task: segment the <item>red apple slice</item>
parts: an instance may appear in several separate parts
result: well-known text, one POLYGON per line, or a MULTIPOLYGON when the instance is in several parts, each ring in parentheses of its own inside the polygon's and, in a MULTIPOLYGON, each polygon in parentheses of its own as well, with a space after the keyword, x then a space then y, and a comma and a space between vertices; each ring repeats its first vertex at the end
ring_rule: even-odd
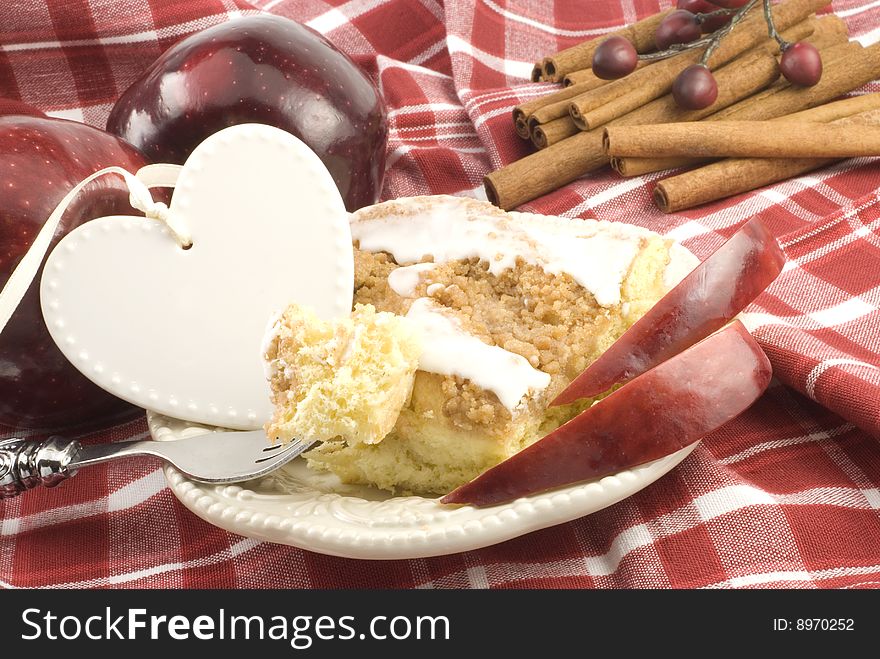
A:
POLYGON ((467 503, 479 506, 493 505, 563 485, 598 478, 663 457, 693 443, 747 409, 765 390, 771 378, 771 366, 765 354, 740 322, 735 322, 635 379, 534 444, 442 498, 442 503, 467 503))
POLYGON ((628 381, 701 340, 731 320, 762 292, 780 274, 786 258, 774 237, 759 219, 754 217, 667 294, 580 375, 552 402, 552 406, 566 404, 602 393, 618 383, 628 381))

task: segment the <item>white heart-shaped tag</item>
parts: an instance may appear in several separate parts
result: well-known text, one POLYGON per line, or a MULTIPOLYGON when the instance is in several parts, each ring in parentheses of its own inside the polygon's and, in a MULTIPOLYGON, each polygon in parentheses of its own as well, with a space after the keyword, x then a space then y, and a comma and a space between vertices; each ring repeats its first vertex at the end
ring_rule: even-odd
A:
POLYGON ((270 126, 252 124, 230 127, 211 136, 197 147, 181 169, 168 216, 192 236, 192 248, 182 249, 165 224, 145 217, 104 217, 86 223, 66 235, 47 260, 41 284, 41 301, 47 328, 63 353, 80 371, 104 389, 139 406, 182 419, 239 429, 258 429, 271 415, 269 392, 262 361, 261 344, 270 318, 292 301, 313 307, 322 317, 333 318, 350 314, 353 292, 352 242, 346 209, 331 176, 317 156, 295 136, 270 126))

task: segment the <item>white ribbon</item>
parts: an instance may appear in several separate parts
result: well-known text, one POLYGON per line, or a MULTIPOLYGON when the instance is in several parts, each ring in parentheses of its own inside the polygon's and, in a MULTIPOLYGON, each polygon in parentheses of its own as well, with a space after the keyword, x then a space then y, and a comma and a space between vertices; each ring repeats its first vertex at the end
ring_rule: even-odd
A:
POLYGON ((174 187, 182 166, 160 164, 144 166, 134 175, 119 167, 109 167, 94 173, 75 186, 61 201, 48 218, 25 255, 10 276, 0 294, 0 333, 4 329, 32 283, 48 251, 57 228, 68 206, 84 187, 96 179, 109 174, 116 174, 123 178, 130 192, 130 203, 132 207, 143 212, 146 217, 162 222, 167 226, 178 244, 185 249, 192 245, 191 237, 186 229, 170 215, 167 205, 153 200, 149 187, 174 187))

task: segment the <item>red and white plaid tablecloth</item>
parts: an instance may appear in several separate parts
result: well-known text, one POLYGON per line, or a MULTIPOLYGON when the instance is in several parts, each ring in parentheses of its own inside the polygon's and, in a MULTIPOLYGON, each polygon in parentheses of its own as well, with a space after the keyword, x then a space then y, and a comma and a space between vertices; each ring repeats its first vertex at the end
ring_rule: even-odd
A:
MULTIPOLYGON (((239 537, 206 524, 178 504, 155 465, 119 463, 90 468, 53 491, 34 491, 0 505, 0 586, 11 587, 650 587, 869 587, 880 583, 880 164, 866 160, 852 160, 769 188, 684 213, 664 215, 653 206, 650 193, 656 176, 624 180, 605 170, 528 205, 539 212, 633 222, 679 239, 703 257, 748 218, 759 214, 781 239, 791 262, 772 288, 747 310, 747 320, 772 359, 778 380, 751 410, 706 439, 679 468, 633 497, 593 515, 482 550, 431 559, 385 562, 345 560, 239 537)), ((377 78, 388 105, 391 130, 385 198, 434 192, 482 197, 481 178, 489 169, 529 151, 511 129, 510 107, 546 88, 525 82, 536 58, 673 5, 672 0, 569 1, 507 0, 6 0, 0 3, 0 96, 21 99, 55 115, 102 126, 115 98, 164 49, 184 35, 243 14, 266 11, 303 21, 326 35, 377 78)), ((880 1, 834 0, 833 10, 847 22, 852 35, 867 44, 880 39, 880 1)), ((85 438, 106 441, 146 436, 146 424, 141 419, 85 438)))

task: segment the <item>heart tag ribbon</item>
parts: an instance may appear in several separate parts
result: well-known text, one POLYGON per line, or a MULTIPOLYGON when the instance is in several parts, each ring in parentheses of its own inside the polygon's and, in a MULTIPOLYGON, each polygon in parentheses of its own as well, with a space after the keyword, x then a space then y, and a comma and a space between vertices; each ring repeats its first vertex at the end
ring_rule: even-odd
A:
MULTIPOLYGON (((136 178, 115 168, 106 173, 122 174, 129 185, 133 206, 147 212, 147 217, 107 216, 87 222, 66 235, 48 257, 41 282, 41 302, 46 325, 63 354, 89 379, 113 394, 139 406, 189 421, 238 429, 259 429, 272 413, 261 350, 266 330, 273 317, 293 301, 313 308, 320 316, 330 319, 350 314, 353 292, 353 253, 348 216, 336 186, 322 162, 305 144, 285 131, 265 125, 248 124, 226 128, 201 142, 182 167, 155 165, 142 168, 136 178), (176 187, 169 208, 153 202, 146 187, 176 187)), ((53 215, 60 214, 73 195, 68 195, 53 215)))

